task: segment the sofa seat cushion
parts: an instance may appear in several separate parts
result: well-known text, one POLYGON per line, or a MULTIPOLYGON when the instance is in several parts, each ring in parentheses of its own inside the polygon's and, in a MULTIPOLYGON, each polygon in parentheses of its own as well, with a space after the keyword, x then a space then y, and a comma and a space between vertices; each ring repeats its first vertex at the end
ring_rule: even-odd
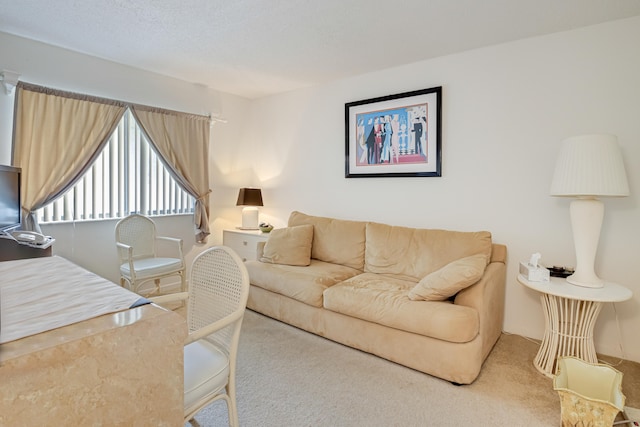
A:
POLYGON ((417 282, 429 274, 456 260, 478 254, 484 254, 488 263, 491 257, 492 244, 491 235, 488 231, 470 232, 465 232, 431 229, 422 229, 393 226, 376 223, 368 223, 366 230, 365 272, 382 274, 401 279, 417 282))
POLYGON ((296 300, 311 306, 321 308, 323 304, 323 291, 333 285, 361 273, 362 271, 348 267, 324 262, 312 259, 309 266, 295 266, 264 263, 257 261, 246 261, 246 265, 252 285, 265 289, 296 300))
POLYGON ((469 342, 479 334, 479 314, 474 308, 456 305, 449 301, 411 301, 408 297, 409 292, 417 283, 368 273, 364 273, 324 290, 324 307, 329 310, 385 326, 455 343, 469 342))
POLYGON ((313 243, 311 251, 311 258, 326 262, 344 265, 357 269, 363 270, 364 263, 366 222, 331 218, 308 215, 295 211, 290 214, 288 222, 288 227, 310 224, 314 226, 313 237, 313 243))

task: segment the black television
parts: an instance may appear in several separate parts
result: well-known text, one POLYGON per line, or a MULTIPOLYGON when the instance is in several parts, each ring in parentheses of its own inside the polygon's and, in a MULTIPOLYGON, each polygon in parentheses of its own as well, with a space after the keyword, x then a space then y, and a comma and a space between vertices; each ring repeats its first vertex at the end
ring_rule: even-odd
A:
POLYGON ((17 167, 0 165, 0 232, 7 231, 17 228, 21 225, 21 194, 20 190, 21 180, 21 169, 17 167))

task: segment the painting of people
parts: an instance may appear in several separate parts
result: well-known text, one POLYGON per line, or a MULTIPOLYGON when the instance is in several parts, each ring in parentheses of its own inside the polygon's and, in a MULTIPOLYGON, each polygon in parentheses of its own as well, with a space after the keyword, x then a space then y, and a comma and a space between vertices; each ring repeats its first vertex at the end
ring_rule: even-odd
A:
POLYGON ((358 176, 376 176, 380 174, 388 176, 440 176, 440 110, 441 87, 428 89, 345 104, 345 118, 347 129, 347 177, 358 176))
POLYGON ((388 110, 367 112, 355 115, 358 124, 356 132, 356 138, 358 142, 356 155, 357 159, 357 165, 373 165, 407 163, 427 163, 428 129, 427 120, 428 104, 419 104, 388 110))

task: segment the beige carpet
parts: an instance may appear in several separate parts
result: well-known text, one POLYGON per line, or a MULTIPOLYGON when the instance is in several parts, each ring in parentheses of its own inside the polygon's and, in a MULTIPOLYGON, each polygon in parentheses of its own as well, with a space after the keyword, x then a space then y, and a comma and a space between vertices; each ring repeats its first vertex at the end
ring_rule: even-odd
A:
MULTIPOLYGON (((448 382, 407 368, 313 335, 248 310, 242 329, 238 360, 237 381, 240 425, 248 427, 259 426, 289 427, 298 426, 385 426, 560 426, 560 402, 550 379, 539 373, 531 364, 539 344, 519 336, 503 334, 487 360, 478 379, 471 385, 455 386, 448 382)), ((640 364, 626 361, 615 367, 624 372, 623 387, 628 406, 640 408, 640 364)), ((228 426, 225 402, 216 402, 200 412, 190 425, 203 427, 228 426)), ((614 363, 619 360, 606 358, 614 363)))

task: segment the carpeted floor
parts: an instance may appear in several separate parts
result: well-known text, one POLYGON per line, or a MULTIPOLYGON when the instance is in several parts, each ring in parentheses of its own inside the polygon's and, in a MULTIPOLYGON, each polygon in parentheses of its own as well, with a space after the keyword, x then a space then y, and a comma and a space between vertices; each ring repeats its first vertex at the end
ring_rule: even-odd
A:
MULTIPOLYGON (((391 426, 560 426, 560 405, 558 396, 552 387, 552 381, 538 372, 532 364, 539 343, 514 335, 503 334, 487 360, 478 379, 471 385, 455 386, 448 382, 404 367, 316 336, 248 310, 244 320, 239 350, 237 376, 237 396, 240 424, 247 427, 348 426, 386 427, 391 426)), ((640 408, 640 364, 624 361, 615 367, 624 373, 623 391, 627 398, 627 406, 640 408)), ((210 427, 228 425, 225 402, 217 402, 199 412, 191 426, 210 427)), ((617 358, 603 358, 617 364, 617 358)))

